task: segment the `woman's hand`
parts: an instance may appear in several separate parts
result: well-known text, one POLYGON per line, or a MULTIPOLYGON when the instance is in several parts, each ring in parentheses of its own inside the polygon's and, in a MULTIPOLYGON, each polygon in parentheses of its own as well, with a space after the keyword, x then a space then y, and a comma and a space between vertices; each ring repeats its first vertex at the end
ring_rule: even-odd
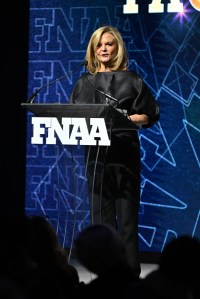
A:
POLYGON ((135 124, 139 126, 148 124, 149 123, 149 119, 147 115, 145 114, 132 114, 134 115, 130 115, 129 114, 128 119, 131 121, 135 124))

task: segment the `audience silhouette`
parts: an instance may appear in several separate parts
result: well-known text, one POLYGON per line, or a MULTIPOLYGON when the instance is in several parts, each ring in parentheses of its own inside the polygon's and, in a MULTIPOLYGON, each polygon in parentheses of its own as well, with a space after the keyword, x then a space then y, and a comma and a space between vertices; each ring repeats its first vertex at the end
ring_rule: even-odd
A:
POLYGON ((158 269, 151 272, 135 286, 127 291, 134 293, 134 299, 199 299, 200 265, 200 241, 196 238, 187 235, 183 235, 168 242, 161 254, 158 269))
POLYGON ((77 294, 83 295, 89 297, 97 297, 102 298, 106 295, 116 296, 123 295, 125 289, 131 284, 139 280, 132 275, 132 269, 129 265, 124 244, 118 232, 108 225, 104 224, 94 224, 90 225, 81 232, 80 232, 75 241, 75 247, 76 257, 83 266, 96 275, 96 276, 91 282, 81 285, 77 291, 77 294))
POLYGON ((26 299, 24 292, 22 292, 18 285, 13 281, 9 279, 5 278, 0 278, 0 298, 3 299, 26 299))
POLYGON ((188 293, 187 298, 200 298, 199 288, 200 278, 200 242, 198 238, 192 237, 188 235, 184 235, 173 240, 167 244, 162 253, 160 261, 160 273, 170 279, 176 282, 180 285, 186 288, 186 294, 188 293))
POLYGON ((47 219, 41 216, 34 216, 30 218, 31 230, 31 234, 30 251, 32 260, 39 266, 39 269, 55 282, 61 295, 63 292, 64 297, 69 296, 75 286, 76 287, 79 283, 79 277, 78 272, 75 267, 68 263, 68 258, 66 253, 59 243, 58 238, 55 231, 52 226, 47 219))
MULTIPOLYGON (((33 288, 36 292, 36 287, 38 280, 38 272, 29 257, 29 245, 30 229, 29 222, 28 218, 23 216, 8 215, 2 216, 1 214, 0 221, 0 234, 1 238, 0 255, 0 275, 1 281, 6 281, 16 286, 21 293, 25 296, 29 295, 33 288)), ((9 288, 4 288, 4 294, 9 288)))
POLYGON ((118 232, 108 225, 104 224, 94 224, 87 227, 76 236, 74 247, 76 256, 79 262, 94 275, 94 279, 87 283, 80 281, 79 274, 77 268, 69 263, 67 255, 60 245, 55 231, 47 219, 41 216, 27 217, 23 215, 17 216, 7 216, 0 216, 0 234, 1 238, 0 255, 0 297, 3 299, 33 299, 37 298, 41 299, 50 298, 54 299, 79 298, 82 296, 101 298, 105 296, 133 296, 134 299, 199 299, 200 265, 200 243, 199 239, 186 235, 180 236, 168 242, 161 253, 158 269, 151 272, 145 277, 137 279, 132 275, 132 270, 128 263, 125 248, 122 240, 118 232))
MULTIPOLYGON (((74 288, 79 284, 79 277, 76 268, 69 264, 66 256, 59 245, 56 233, 46 219, 40 216, 34 216, 30 218, 23 216, 12 216, 0 217, 0 233, 1 237, 0 256, 0 277, 1 281, 6 281, 16 286, 16 299, 19 293, 27 299, 44 298, 64 299, 72 293, 74 288)), ((4 293, 7 291, 4 288, 4 293)))

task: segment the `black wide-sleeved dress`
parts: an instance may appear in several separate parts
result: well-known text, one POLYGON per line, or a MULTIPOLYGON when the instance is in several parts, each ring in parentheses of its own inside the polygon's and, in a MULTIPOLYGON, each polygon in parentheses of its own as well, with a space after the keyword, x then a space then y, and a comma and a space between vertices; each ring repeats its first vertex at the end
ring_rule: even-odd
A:
MULTIPOLYGON (((138 213, 140 201, 140 146, 138 134, 138 127, 129 120, 123 115, 126 119, 125 125, 121 126, 114 124, 111 133, 111 146, 88 146, 85 148, 87 163, 87 170, 91 223, 106 223, 117 229, 120 233, 126 246, 128 261, 137 277, 140 273, 141 269, 139 259, 138 234, 138 213)), ((147 128, 151 126, 159 120, 159 106, 145 83, 139 75, 132 71, 128 70, 124 71, 100 72, 96 74, 84 73, 77 82, 73 90, 70 98, 70 102, 76 104, 103 104, 107 103, 115 109, 122 109, 121 112, 126 111, 127 115, 138 114, 145 114, 149 117, 149 121, 148 125, 143 125, 142 128, 147 128)))

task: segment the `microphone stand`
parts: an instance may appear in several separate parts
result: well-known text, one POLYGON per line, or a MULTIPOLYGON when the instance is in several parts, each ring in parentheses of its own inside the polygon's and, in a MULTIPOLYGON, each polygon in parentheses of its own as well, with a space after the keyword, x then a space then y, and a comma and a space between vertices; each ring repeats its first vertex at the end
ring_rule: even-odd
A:
POLYGON ((86 67, 88 62, 85 59, 80 65, 69 73, 62 76, 58 78, 53 81, 42 86, 35 91, 26 102, 27 103, 33 104, 31 103, 33 103, 36 96, 41 90, 42 89, 46 87, 52 85, 50 84, 56 83, 56 82, 61 80, 66 77, 70 75, 79 69, 80 67, 85 65, 86 67))

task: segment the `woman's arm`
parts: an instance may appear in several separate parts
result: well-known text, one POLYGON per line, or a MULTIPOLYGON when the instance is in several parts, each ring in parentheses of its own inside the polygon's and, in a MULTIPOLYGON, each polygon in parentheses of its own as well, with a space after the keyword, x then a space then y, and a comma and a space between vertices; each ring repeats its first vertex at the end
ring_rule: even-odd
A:
POLYGON ((149 123, 149 119, 147 115, 145 114, 131 114, 133 115, 129 115, 128 118, 131 121, 135 124, 139 126, 146 125, 149 123))

